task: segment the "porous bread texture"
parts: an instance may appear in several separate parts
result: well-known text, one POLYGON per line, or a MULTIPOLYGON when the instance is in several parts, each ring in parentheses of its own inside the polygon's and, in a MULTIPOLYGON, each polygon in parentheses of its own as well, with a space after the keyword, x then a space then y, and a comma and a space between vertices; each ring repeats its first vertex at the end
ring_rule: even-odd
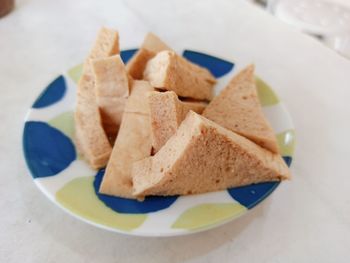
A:
POLYGON ((142 80, 143 76, 143 72, 145 68, 148 61, 149 60, 155 56, 158 52, 165 50, 171 50, 171 48, 166 45, 162 40, 154 34, 152 33, 148 33, 145 38, 140 48, 134 55, 127 64, 127 71, 130 76, 134 79, 142 80))
POLYGON ((153 153, 159 152, 159 150, 177 130, 181 123, 185 118, 188 112, 191 110, 198 113, 202 113, 205 108, 207 104, 203 102, 183 102, 179 100, 175 92, 171 91, 163 92, 159 92, 155 91, 148 94, 148 100, 150 108, 150 114, 152 134, 152 139, 153 153))
POLYGON ((91 59, 96 59, 106 57, 120 53, 119 42, 119 35, 117 31, 104 27, 102 27, 98 33, 97 39, 90 53, 88 58, 91 59))
POLYGON ((144 48, 148 50, 156 53, 165 50, 172 50, 166 43, 161 40, 158 36, 151 32, 149 32, 144 39, 142 46, 142 48, 144 48))
POLYGON ((275 153, 279 152, 277 141, 273 130, 263 113, 259 100, 256 87, 254 73, 254 65, 249 65, 235 76, 221 93, 212 100, 203 112, 203 116, 230 130, 235 132, 249 139, 263 147, 275 153))
POLYGON ((200 100, 206 100, 210 101, 213 97, 213 90, 216 80, 207 69, 203 68, 192 63, 178 55, 173 51, 164 50, 160 52, 154 57, 148 61, 143 74, 144 79, 149 81, 152 86, 156 88, 172 91, 174 91, 178 96, 187 97, 200 100))
POLYGON ((141 47, 130 60, 127 64, 126 66, 128 73, 133 79, 140 80, 143 78, 143 72, 148 61, 156 55, 157 54, 153 52, 148 50, 141 47))
POLYGON ((106 168, 105 172, 99 191, 104 194, 123 197, 126 198, 135 198, 132 194, 132 184, 131 171, 133 162, 140 160, 151 155, 151 133, 150 120, 147 99, 146 100, 147 93, 154 90, 147 81, 133 81, 133 85, 131 94, 127 100, 125 107, 121 125, 119 131, 112 153, 106 168))
POLYGON ((77 91, 77 102, 75 114, 75 126, 76 132, 75 137, 79 152, 81 153, 88 162, 91 167, 95 169, 103 167, 106 165, 112 149, 106 134, 103 128, 99 111, 95 95, 95 82, 92 69, 91 60, 105 58, 119 53, 119 39, 118 32, 103 27, 99 32, 94 45, 89 55, 84 64, 82 75, 79 81, 77 91))
POLYGON ((163 195, 161 196, 195 194, 226 189, 232 187, 242 186, 262 182, 283 180, 290 178, 289 170, 281 156, 264 149, 244 137, 226 129, 207 119, 191 111, 182 123, 174 136, 169 139, 156 155, 134 163, 132 172, 134 195, 139 198, 150 195, 163 195))
POLYGON ((92 64, 95 82, 96 101, 99 107, 104 129, 108 136, 114 141, 120 126, 126 100, 129 95, 129 85, 128 76, 123 62, 119 54, 110 57, 92 60, 92 64))

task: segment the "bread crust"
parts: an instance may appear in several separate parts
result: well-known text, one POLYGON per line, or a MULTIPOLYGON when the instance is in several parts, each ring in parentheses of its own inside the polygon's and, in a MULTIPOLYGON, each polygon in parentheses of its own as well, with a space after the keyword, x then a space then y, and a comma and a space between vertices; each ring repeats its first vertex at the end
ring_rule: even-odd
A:
POLYGON ((147 81, 134 81, 132 91, 126 103, 121 125, 111 156, 108 162, 102 182, 99 191, 104 194, 129 198, 135 198, 132 194, 132 184, 131 171, 133 163, 151 155, 151 132, 149 112, 147 101, 146 99, 147 93, 154 90, 147 81))
POLYGON ((128 76, 123 62, 121 59, 120 55, 115 55, 110 57, 92 60, 92 64, 95 82, 95 88, 96 100, 100 111, 103 127, 108 137, 113 141, 115 140, 121 122, 126 100, 129 95, 129 85, 128 76))
POLYGON ((99 32, 94 45, 89 55, 84 64, 82 76, 78 83, 77 98, 77 102, 75 116, 76 141, 80 152, 88 162, 91 167, 95 169, 103 167, 106 165, 112 149, 107 136, 103 128, 100 114, 95 95, 95 81, 92 67, 91 60, 96 59, 105 58, 119 53, 119 39, 118 32, 103 27, 99 32))
POLYGON ((264 149, 247 139, 218 125, 202 116, 190 111, 174 136, 170 138, 157 154, 135 163, 132 172, 134 195, 140 198, 149 195, 179 195, 196 194, 221 190, 234 187, 270 181, 278 181, 290 178, 289 170, 281 156, 264 149))
POLYGON ((152 58, 159 52, 165 50, 173 50, 157 36, 150 32, 146 36, 140 48, 134 55, 127 64, 127 71, 130 76, 134 79, 140 80, 143 79, 143 73, 145 68, 148 61, 152 58))
POLYGON ((254 73, 254 65, 249 65, 235 76, 221 93, 212 100, 203 112, 203 116, 234 132, 246 137, 259 145, 275 153, 279 152, 277 140, 273 130, 262 110, 259 100, 256 87, 254 73))
POLYGON ((153 153, 157 153, 160 149, 176 131, 190 110, 201 114, 206 107, 207 103, 203 102, 197 102, 193 101, 189 102, 183 102, 179 100, 175 92, 171 91, 163 92, 159 92, 155 91, 148 94, 148 100, 150 108, 150 114, 152 133, 152 145, 154 150, 153 153))
POLYGON ((153 87, 166 90, 173 91, 179 96, 183 97, 187 97, 200 100, 206 100, 210 101, 213 97, 213 88, 216 81, 213 75, 206 69, 194 64, 182 57, 178 55, 173 51, 166 50, 158 53, 155 57, 148 61, 143 74, 144 79, 149 81, 153 87))

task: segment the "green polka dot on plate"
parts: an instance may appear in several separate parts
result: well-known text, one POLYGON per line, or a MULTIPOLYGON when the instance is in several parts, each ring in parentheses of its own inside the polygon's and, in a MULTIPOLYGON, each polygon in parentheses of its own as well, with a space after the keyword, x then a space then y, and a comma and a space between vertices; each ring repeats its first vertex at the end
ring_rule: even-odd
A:
POLYGON ((269 106, 274 105, 279 103, 279 100, 277 96, 274 92, 263 80, 258 77, 256 77, 256 85, 259 99, 262 106, 269 106))
POLYGON ((241 214, 248 209, 238 203, 215 203, 213 204, 204 204, 198 205, 187 210, 181 214, 172 226, 172 228, 178 228, 190 230, 200 229, 209 225, 215 225, 215 224, 226 220, 231 219, 241 214))
POLYGON ((126 231, 130 231, 142 225, 142 223, 146 220, 147 216, 146 214, 121 214, 112 210, 103 204, 96 196, 93 186, 94 176, 89 176, 87 177, 82 177, 74 179, 68 183, 56 193, 56 201, 71 212, 76 215, 102 225, 113 228, 126 231))

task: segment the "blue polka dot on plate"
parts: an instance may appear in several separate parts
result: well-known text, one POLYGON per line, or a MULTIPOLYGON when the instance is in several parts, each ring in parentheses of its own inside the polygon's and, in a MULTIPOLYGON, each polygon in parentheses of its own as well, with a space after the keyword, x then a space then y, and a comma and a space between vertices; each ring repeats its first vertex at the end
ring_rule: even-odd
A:
POLYGON ((75 148, 70 138, 65 135, 60 131, 43 122, 29 121, 25 123, 23 138, 23 147, 26 161, 31 173, 34 178, 52 176, 57 174, 69 166, 76 158, 76 153, 75 148))
POLYGON ((64 77, 62 75, 58 77, 52 82, 49 85, 40 95, 34 103, 32 107, 35 108, 43 108, 51 105, 57 102, 63 98, 65 94, 66 90, 66 85, 64 77))
MULTIPOLYGON (((267 183, 254 184, 246 186, 241 187, 231 188, 227 190, 231 197, 249 209, 253 208, 256 205, 266 198, 280 183, 281 182, 265 182, 267 183)), ((292 157, 288 156, 284 156, 283 158, 288 166, 290 166, 292 161, 292 157)))
POLYGON ((178 197, 174 196, 167 197, 157 196, 146 197, 144 201, 141 202, 133 199, 128 199, 124 198, 105 195, 98 192, 104 175, 105 169, 101 169, 97 174, 94 181, 94 186, 95 192, 99 199, 107 206, 116 211, 120 213, 124 213, 137 214, 155 212, 167 208, 175 202, 178 197))
POLYGON ((183 53, 183 57, 196 64, 206 68, 217 78, 221 77, 228 73, 233 69, 234 65, 234 64, 230 62, 213 56, 198 52, 194 51, 186 50, 183 53))
POLYGON ((128 50, 124 50, 120 52, 120 56, 124 63, 125 64, 130 60, 137 51, 139 49, 130 49, 128 50))

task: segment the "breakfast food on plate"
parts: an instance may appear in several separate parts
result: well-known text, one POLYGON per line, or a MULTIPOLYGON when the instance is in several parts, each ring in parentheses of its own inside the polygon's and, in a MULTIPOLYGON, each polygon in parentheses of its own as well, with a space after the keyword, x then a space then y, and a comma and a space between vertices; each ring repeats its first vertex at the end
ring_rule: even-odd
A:
POLYGON ((134 163, 133 170, 133 178, 134 196, 143 197, 149 195, 179 195, 194 194, 220 190, 233 187, 268 181, 275 181, 290 178, 288 168, 280 155, 272 153, 247 139, 191 111, 182 123, 176 133, 161 149, 156 155, 134 163))
POLYGON ((128 74, 134 79, 140 80, 143 79, 143 72, 146 65, 148 61, 149 60, 154 57, 156 53, 153 52, 148 50, 141 47, 130 60, 127 64, 126 69, 127 67, 128 74))
POLYGON ((95 95, 95 83, 92 69, 91 60, 104 58, 119 53, 119 42, 118 32, 106 28, 102 28, 99 33, 96 42, 84 64, 82 75, 78 84, 77 95, 77 102, 75 114, 75 118, 76 140, 78 148, 81 153, 93 168, 99 168, 105 166, 109 158, 112 149, 102 125, 101 118, 95 95))
POLYGON ((118 32, 103 27, 99 33, 94 47, 85 62, 82 75, 78 85, 75 119, 76 127, 76 139, 78 148, 92 168, 100 168, 108 164, 98 192, 109 195, 140 200, 149 195, 182 195, 202 193, 263 182, 284 180, 291 178, 288 168, 278 151, 277 140, 271 127, 264 115, 258 98, 254 75, 254 66, 250 65, 236 75, 218 96, 213 97, 216 80, 208 70, 192 63, 180 56, 153 34, 148 34, 140 48, 125 67, 119 53, 118 32))
POLYGON ((149 81, 152 86, 156 88, 174 91, 178 96, 191 98, 201 100, 206 100, 210 101, 213 97, 213 90, 216 80, 208 70, 192 63, 178 55, 173 51, 160 51, 153 59, 149 60, 143 73, 144 79, 149 81))
POLYGON ((104 129, 108 136, 115 140, 120 125, 126 100, 129 95, 129 85, 128 76, 123 62, 121 59, 120 55, 115 55, 110 57, 92 60, 95 83, 96 100, 99 107, 104 129))
POLYGON ((142 79, 143 77, 143 72, 145 68, 148 61, 149 60, 155 56, 158 52, 165 50, 171 50, 171 48, 169 47, 163 42, 155 35, 152 33, 148 33, 145 38, 143 43, 140 48, 130 60, 127 64, 127 70, 130 75, 132 78, 137 79, 142 79))
POLYGON ((144 48, 155 53, 165 50, 172 50, 167 44, 162 41, 159 37, 154 34, 150 32, 146 35, 146 36, 142 45, 142 48, 144 48))
POLYGON ((230 130, 235 132, 253 141, 259 145, 275 153, 278 153, 278 144, 274 133, 270 125, 264 115, 262 111, 257 92, 254 74, 254 66, 250 65, 234 77, 223 91, 210 102, 203 113, 203 116, 230 130))
POLYGON ((151 133, 149 112, 146 97, 148 92, 154 90, 146 81, 134 81, 131 94, 127 101, 122 121, 117 138, 100 187, 100 192, 106 194, 119 196, 127 198, 134 198, 132 194, 133 190, 132 186, 131 171, 133 163, 151 155, 151 133))
POLYGON ((192 110, 198 113, 202 113, 205 108, 207 104, 203 102, 183 102, 179 100, 177 95, 173 91, 161 92, 154 91, 148 95, 148 99, 150 107, 150 113, 152 133, 152 144, 154 153, 158 152, 160 149, 176 131, 179 126, 186 116, 189 111, 192 110))

